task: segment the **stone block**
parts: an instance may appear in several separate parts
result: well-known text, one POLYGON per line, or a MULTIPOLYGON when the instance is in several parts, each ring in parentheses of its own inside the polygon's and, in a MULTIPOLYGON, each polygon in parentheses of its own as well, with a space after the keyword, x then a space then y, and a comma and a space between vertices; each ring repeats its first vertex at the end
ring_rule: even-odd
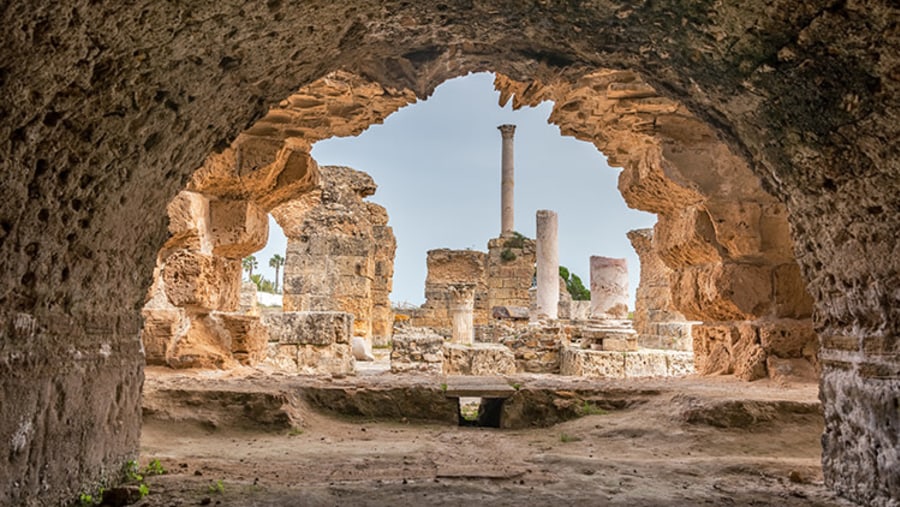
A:
POLYGON ((209 203, 209 231, 214 254, 231 259, 240 259, 265 247, 268 237, 268 214, 254 203, 244 200, 214 200, 209 203))
POLYGON ((517 306, 496 306, 491 309, 491 314, 493 319, 518 320, 528 320, 530 317, 529 309, 527 307, 517 306))
POLYGON ((184 311, 180 309, 145 309, 141 311, 145 322, 141 334, 147 365, 166 365, 168 351, 176 339, 186 333, 190 325, 190 321, 186 317, 184 311))
POLYGON ((560 355, 560 375, 608 378, 625 378, 625 355, 619 352, 598 351, 568 346, 562 348, 560 355))
POLYGON ((668 376, 668 363, 666 351, 655 351, 645 350, 637 352, 626 352, 622 354, 625 356, 625 378, 668 376))
POLYGON ((695 373, 694 364, 694 358, 693 353, 689 352, 671 351, 667 351, 666 355, 667 363, 667 372, 668 376, 681 376, 695 373))
POLYGON ((354 373, 355 369, 350 345, 346 343, 337 343, 325 346, 305 344, 284 344, 270 341, 267 348, 266 364, 271 367, 282 371, 307 375, 345 375, 354 373))
POLYGON ((751 320, 767 315, 772 306, 772 282, 771 267, 748 264, 730 264, 712 264, 688 267, 673 273, 673 301, 675 306, 684 312, 686 317, 693 320, 710 321, 751 320))
POLYGON ((406 329, 407 334, 395 334, 392 341, 391 362, 391 371, 396 373, 409 372, 419 372, 431 374, 442 374, 444 359, 443 349, 445 341, 443 337, 434 333, 421 330, 412 330, 406 329))
POLYGON ((775 316, 781 318, 789 318, 804 319, 812 316, 813 306, 813 300, 807 291, 805 282, 802 277, 799 267, 795 261, 776 267, 774 271, 774 304, 775 316))
POLYGON ((334 344, 348 344, 352 335, 353 315, 341 312, 283 312, 279 313, 269 313, 262 316, 263 323, 268 329, 271 341, 283 344, 310 345, 322 346, 334 344))
POLYGON ((636 351, 638 350, 638 342, 636 334, 631 336, 614 337, 612 336, 606 337, 602 339, 602 350, 623 352, 636 351))
POLYGON ((240 289, 241 264, 239 260, 230 260, 220 257, 192 251, 181 250, 170 255, 165 261, 162 272, 166 296, 172 305, 202 312, 217 310, 222 311, 234 311, 238 308, 240 289))
POLYGON ((208 232, 209 214, 209 202, 207 198, 200 194, 194 192, 182 191, 167 205, 167 213, 169 220, 168 230, 171 236, 164 245, 163 250, 185 249, 210 253, 211 249, 211 244, 208 232))
POLYGON ((258 294, 257 287, 253 282, 242 282, 239 298, 239 303, 238 312, 248 315, 259 316, 258 294))
POLYGON ((758 321, 760 343, 767 353, 783 358, 802 357, 804 348, 817 342, 817 336, 814 331, 812 321, 808 319, 799 320, 791 319, 780 319, 774 320, 758 321))
POLYGON ((265 359, 269 338, 268 328, 261 322, 260 316, 247 315, 236 313, 212 312, 209 316, 211 328, 221 335, 219 341, 224 344, 229 342, 233 358, 242 364, 252 366, 265 359))
POLYGON ((452 344, 445 344, 444 349, 444 359, 443 372, 448 375, 472 375, 476 376, 511 375, 516 373, 516 365, 515 356, 506 346, 497 344, 476 344, 472 345, 452 344))
POLYGON ((794 358, 784 359, 769 355, 766 360, 766 365, 769 377, 775 380, 785 382, 808 382, 815 381, 818 377, 818 373, 813 364, 806 359, 802 358, 794 358))
POLYGON ((173 342, 167 354, 166 362, 168 366, 176 369, 189 368, 212 368, 227 369, 232 368, 236 365, 231 353, 231 343, 223 343, 223 334, 219 332, 214 324, 204 317, 196 317, 191 319, 189 328, 186 333, 173 342))

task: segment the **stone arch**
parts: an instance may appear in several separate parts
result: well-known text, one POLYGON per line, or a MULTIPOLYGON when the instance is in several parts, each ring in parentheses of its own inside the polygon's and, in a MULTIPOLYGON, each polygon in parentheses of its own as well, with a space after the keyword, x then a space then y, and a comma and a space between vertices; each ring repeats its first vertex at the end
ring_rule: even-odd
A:
POLYGON ((665 96, 677 100, 712 129, 788 209, 796 256, 816 305, 815 323, 822 344, 822 396, 826 423, 823 462, 827 483, 846 497, 878 505, 900 496, 896 433, 900 367, 897 360, 900 256, 895 238, 900 210, 895 142, 898 133, 897 10, 891 3, 778 2, 763 9, 749 4, 695 4, 675 0, 637 5, 562 3, 528 5, 489 0, 448 4, 290 4, 273 1, 253 12, 241 5, 206 4, 193 8, 169 4, 135 7, 42 3, 13 2, 0 12, 6 31, 0 73, 0 136, 5 183, 1 191, 0 254, 6 275, 0 287, 2 393, 18 403, 0 415, 0 441, 11 442, 6 466, 0 468, 1 500, 14 503, 56 502, 133 456, 138 446, 141 377, 138 308, 151 279, 153 262, 167 235, 163 209, 211 149, 221 152, 274 101, 336 69, 347 70, 389 87, 408 88, 425 97, 439 82, 467 71, 492 70, 522 82, 576 82, 593 68, 632 69, 665 96))

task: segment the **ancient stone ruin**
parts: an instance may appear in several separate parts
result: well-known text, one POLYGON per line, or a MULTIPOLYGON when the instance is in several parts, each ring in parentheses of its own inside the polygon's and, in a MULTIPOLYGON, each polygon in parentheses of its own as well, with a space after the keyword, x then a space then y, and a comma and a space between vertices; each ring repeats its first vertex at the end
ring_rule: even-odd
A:
MULTIPOLYGON (((317 139, 357 133, 451 78, 475 71, 497 71, 497 87, 518 106, 554 100, 553 122, 567 134, 592 143, 623 170, 619 186, 629 205, 659 215, 650 246, 669 269, 673 307, 692 322, 698 371, 751 378, 816 368, 824 417, 822 460, 825 484, 838 494, 861 504, 886 507, 900 498, 897 441, 900 365, 898 357, 900 260, 897 250, 900 171, 894 146, 900 132, 900 47, 896 35, 897 8, 894 2, 773 2, 764 9, 751 2, 690 3, 686 2, 525 4, 485 2, 387 4, 338 2, 294 7, 275 1, 255 8, 221 2, 185 9, 166 3, 108 5, 15 0, 0 11, 5 30, 0 51, 0 156, 5 176, 0 207, 0 257, 5 275, 0 283, 0 440, 8 446, 0 472, 0 504, 53 506, 75 497, 80 489, 109 478, 139 451, 144 355, 140 333, 180 336, 197 324, 191 343, 205 350, 210 328, 241 328, 240 318, 228 325, 220 313, 238 313, 237 249, 256 236, 253 217, 316 188, 317 169, 308 149, 317 139), (209 217, 229 216, 217 238, 196 234, 192 219, 172 224, 165 209, 184 190, 191 209, 210 207, 209 217), (161 312, 182 307, 183 313, 140 316, 149 289, 161 312)), ((212 351, 224 362, 255 353, 217 345, 212 351)), ((154 357, 191 358, 164 338, 154 357)))

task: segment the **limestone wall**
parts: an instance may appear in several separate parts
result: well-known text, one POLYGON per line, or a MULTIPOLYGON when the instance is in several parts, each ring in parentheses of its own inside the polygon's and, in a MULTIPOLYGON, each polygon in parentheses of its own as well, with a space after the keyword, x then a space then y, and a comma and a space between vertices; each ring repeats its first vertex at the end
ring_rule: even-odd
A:
POLYGON ((628 231, 628 237, 640 260, 640 275, 639 284, 637 288, 633 322, 641 347, 689 351, 693 349, 691 329, 694 323, 690 322, 674 307, 670 277, 673 271, 660 258, 652 246, 653 228, 628 231))
POLYGON ((452 321, 450 313, 450 306, 452 302, 452 286, 456 284, 474 284, 474 300, 473 321, 474 325, 485 325, 490 317, 488 304, 487 265, 487 255, 483 252, 468 250, 435 249, 427 252, 427 272, 425 284, 425 303, 418 309, 411 312, 410 324, 415 327, 426 327, 434 330, 446 338, 451 336, 452 321))
POLYGON ((535 271, 536 251, 535 241, 516 234, 493 239, 488 242, 486 281, 488 289, 487 300, 487 307, 509 306, 530 307, 530 301, 529 290, 532 286, 535 271))
POLYGON ((295 200, 286 202, 272 210, 272 214, 282 227, 288 242, 285 258, 283 293, 284 311, 340 311, 354 315, 353 334, 369 340, 377 335, 379 344, 389 340, 393 322, 389 296, 396 243, 384 207, 362 200, 375 192, 376 186, 371 177, 362 172, 339 166, 320 167, 320 188, 295 200))

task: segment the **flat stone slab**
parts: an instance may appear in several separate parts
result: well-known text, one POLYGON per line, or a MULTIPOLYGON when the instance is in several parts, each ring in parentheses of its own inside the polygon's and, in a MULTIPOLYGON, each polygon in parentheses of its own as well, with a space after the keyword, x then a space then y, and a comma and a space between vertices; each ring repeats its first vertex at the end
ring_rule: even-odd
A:
POLYGON ((507 398, 513 395, 517 391, 503 377, 489 376, 474 377, 464 376, 455 376, 446 378, 447 389, 445 391, 446 396, 452 398, 470 397, 491 398, 507 398))
POLYGON ((642 350, 635 352, 624 352, 583 349, 578 347, 565 347, 561 354, 560 374, 567 376, 574 376, 604 378, 633 378, 679 376, 693 373, 693 354, 684 352, 655 350, 642 350))
POLYGON ((514 353, 505 345, 476 343, 472 345, 452 344, 445 344, 443 351, 444 358, 443 367, 444 373, 450 375, 472 375, 476 376, 497 375, 510 375, 516 373, 516 359, 514 353))

